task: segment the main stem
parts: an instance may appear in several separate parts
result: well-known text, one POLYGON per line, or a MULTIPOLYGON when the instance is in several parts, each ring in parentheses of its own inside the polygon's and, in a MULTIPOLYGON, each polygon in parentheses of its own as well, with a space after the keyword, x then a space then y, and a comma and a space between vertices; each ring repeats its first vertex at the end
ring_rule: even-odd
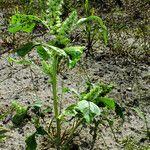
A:
POLYGON ((57 150, 60 150, 61 134, 61 129, 60 120, 58 119, 59 113, 58 108, 57 93, 57 69, 58 61, 57 56, 54 56, 53 63, 53 76, 52 83, 53 97, 53 104, 55 116, 56 122, 56 126, 57 130, 56 137, 57 150))

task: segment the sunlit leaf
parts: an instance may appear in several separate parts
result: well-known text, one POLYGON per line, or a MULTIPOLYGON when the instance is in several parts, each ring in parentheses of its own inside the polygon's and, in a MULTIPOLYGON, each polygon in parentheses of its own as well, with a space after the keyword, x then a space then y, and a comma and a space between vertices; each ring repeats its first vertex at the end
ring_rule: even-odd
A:
POLYGON ((95 103, 99 106, 100 106, 102 102, 104 105, 105 106, 110 109, 115 109, 115 103, 114 99, 113 99, 106 97, 98 97, 95 101, 95 103))
POLYGON ((38 46, 37 48, 37 52, 40 57, 44 60, 45 60, 45 61, 49 59, 50 57, 46 50, 43 46, 38 46))
POLYGON ((19 31, 30 32, 32 32, 37 23, 37 22, 41 22, 41 21, 38 17, 31 15, 20 14, 16 14, 12 16, 9 28, 8 29, 9 32, 15 33, 19 31))
POLYGON ((85 97, 84 95, 82 99, 89 101, 92 101, 98 97, 102 91, 102 88, 99 86, 94 86, 86 95, 85 93, 85 97))
POLYGON ((9 130, 5 128, 1 127, 0 128, 0 135, 4 134, 8 132, 9 132, 9 130))
POLYGON ((59 30, 59 33, 62 34, 66 34, 70 33, 70 32, 73 28, 77 21, 77 12, 75 11, 73 11, 69 16, 62 24, 62 25, 59 30))
POLYGON ((64 50, 59 48, 52 45, 47 44, 43 44, 56 54, 60 56, 62 56, 66 57, 66 54, 64 50))
POLYGON ((72 68, 73 68, 80 59, 82 54, 85 47, 77 46, 73 47, 66 47, 64 50, 67 54, 69 57, 69 67, 72 68))
POLYGON ((99 116, 101 113, 101 112, 98 106, 96 105, 92 102, 84 100, 80 101, 77 105, 76 109, 80 111, 82 113, 83 117, 87 123, 91 123, 95 117, 95 116, 99 116))
POLYGON ((41 64, 42 64, 42 68, 43 72, 49 76, 52 76, 52 69, 51 65, 46 62, 47 61, 42 61, 41 64))
POLYGON ((14 101, 12 103, 12 107, 15 111, 15 114, 12 118, 12 122, 17 126, 21 125, 26 118, 28 117, 27 112, 27 107, 21 106, 18 102, 14 101))

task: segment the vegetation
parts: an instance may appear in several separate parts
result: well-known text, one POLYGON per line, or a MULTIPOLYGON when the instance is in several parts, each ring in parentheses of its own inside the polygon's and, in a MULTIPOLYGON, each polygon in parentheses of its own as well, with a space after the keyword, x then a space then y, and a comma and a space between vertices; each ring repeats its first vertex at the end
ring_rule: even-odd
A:
MULTIPOLYGON (((122 23, 116 24, 114 14, 112 14, 113 23, 106 17, 102 17, 97 16, 98 8, 97 2, 88 0, 80 1, 56 0, 43 0, 35 1, 31 0, 27 1, 23 0, 19 2, 15 2, 18 6, 13 15, 9 19, 8 31, 11 37, 10 41, 9 43, 6 39, 0 42, 4 48, 7 44, 8 50, 0 50, 0 55, 7 53, 14 56, 8 56, 7 59, 10 66, 16 64, 24 66, 30 70, 31 74, 31 80, 33 80, 32 74, 34 69, 43 72, 48 80, 50 95, 53 95, 49 99, 47 108, 43 104, 43 100, 37 100, 27 105, 23 105, 16 100, 13 100, 11 104, 11 115, 10 119, 13 125, 9 126, 0 125, 0 142, 3 142, 9 138, 9 132, 15 128, 21 128, 27 124, 32 127, 34 127, 34 131, 29 136, 25 137, 26 150, 36 150, 43 143, 38 139, 41 138, 48 142, 49 149, 53 148, 59 150, 66 150, 79 149, 79 145, 75 143, 76 137, 80 137, 84 129, 88 127, 89 134, 93 137, 93 141, 88 149, 93 150, 99 135, 104 143, 106 148, 109 149, 109 147, 106 143, 102 133, 102 128, 109 127, 110 131, 115 141, 120 147, 128 150, 137 149, 148 149, 148 146, 142 146, 138 147, 138 142, 129 136, 123 137, 120 140, 116 135, 117 126, 115 125, 116 121, 119 125, 123 125, 127 114, 130 108, 127 108, 124 103, 123 96, 121 98, 122 101, 119 102, 113 98, 109 98, 109 95, 115 86, 101 82, 94 81, 94 79, 89 77, 84 65, 86 61, 83 63, 84 60, 91 59, 90 56, 98 61, 104 56, 97 57, 97 52, 95 47, 97 46, 109 49, 114 54, 127 57, 127 59, 134 59, 135 62, 149 55, 146 29, 148 29, 146 21, 139 28, 132 33, 141 35, 144 42, 141 47, 141 51, 135 55, 130 50, 135 48, 134 42, 130 43, 132 48, 128 50, 124 50, 123 44, 122 40, 119 40, 129 27, 127 24, 122 23), (81 69, 86 75, 84 78, 84 84, 79 91, 79 85, 75 88, 64 86, 65 78, 64 69, 81 69), (72 97, 67 107, 64 103, 68 94, 72 97), (23 41, 18 41, 18 35, 23 37, 23 41), (36 56, 34 58, 30 57, 31 52, 36 56), (49 35, 46 40, 42 37, 49 35), (38 36, 36 32, 41 33, 38 36), (61 82, 61 86, 57 85, 61 82), (24 8, 21 11, 20 7, 24 8)), ((146 129, 144 138, 141 139, 145 142, 150 140, 150 134, 148 120, 146 114, 138 108, 132 108, 133 112, 136 112, 140 118, 141 118, 146 129)), ((105 1, 101 7, 106 9, 101 11, 107 16, 105 10, 109 14, 113 13, 110 9, 108 4, 111 4, 112 2, 105 1)), ((123 1, 116 1, 113 7, 117 6, 121 8, 125 7, 123 1)), ((8 112, 2 115, 1 120, 3 120, 8 114, 8 112)), ((117 12, 116 16, 124 12, 124 10, 121 12, 117 12)), ((121 81, 119 91, 120 91, 123 80, 121 81)), ((128 71, 129 76, 133 75, 128 71)), ((145 0, 143 3, 147 3, 145 0)), ((144 59, 148 62, 148 59, 144 59)), ((74 83, 72 80, 72 86, 74 83)))

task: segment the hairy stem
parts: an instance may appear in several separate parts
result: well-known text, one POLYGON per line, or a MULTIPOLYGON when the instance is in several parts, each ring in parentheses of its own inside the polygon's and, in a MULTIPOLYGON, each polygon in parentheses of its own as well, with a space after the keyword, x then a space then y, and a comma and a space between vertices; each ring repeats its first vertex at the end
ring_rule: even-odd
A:
POLYGON ((58 61, 57 56, 54 56, 53 63, 53 72, 52 83, 53 97, 53 104, 55 116, 56 122, 57 133, 56 134, 56 140, 57 150, 60 150, 60 146, 61 134, 61 126, 59 118, 58 119, 59 114, 58 107, 57 92, 57 67, 58 61))

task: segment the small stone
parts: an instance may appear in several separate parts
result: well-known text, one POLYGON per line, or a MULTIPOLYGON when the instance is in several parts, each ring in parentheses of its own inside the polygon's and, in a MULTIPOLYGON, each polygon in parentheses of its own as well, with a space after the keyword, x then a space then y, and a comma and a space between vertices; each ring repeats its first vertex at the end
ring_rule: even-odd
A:
POLYGON ((14 98, 16 100, 20 99, 19 98, 19 95, 15 95, 14 98))
POLYGON ((129 87, 128 86, 127 91, 132 91, 132 89, 133 88, 129 87))

